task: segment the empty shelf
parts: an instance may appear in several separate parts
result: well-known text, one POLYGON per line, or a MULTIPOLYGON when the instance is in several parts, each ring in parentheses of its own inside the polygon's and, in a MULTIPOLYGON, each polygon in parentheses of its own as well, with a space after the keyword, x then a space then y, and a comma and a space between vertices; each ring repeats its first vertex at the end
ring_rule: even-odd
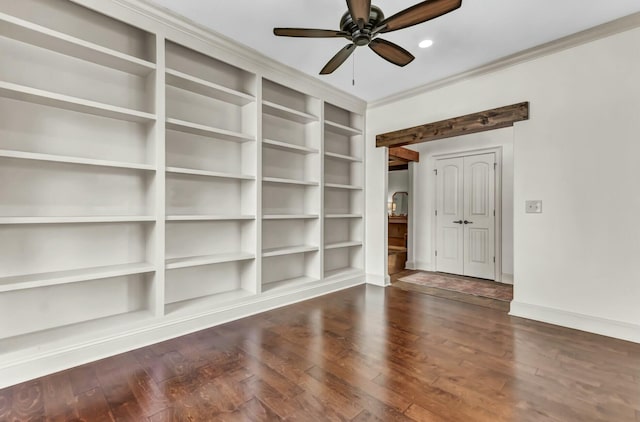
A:
POLYGON ((2 81, 0 81, 0 96, 17 100, 79 112, 109 118, 140 123, 146 123, 156 121, 156 116, 152 114, 140 111, 101 103, 46 91, 2 81))
POLYGON ((254 136, 241 133, 194 123, 172 118, 167 118, 166 125, 167 130, 171 130, 203 136, 228 141, 241 142, 256 141, 254 136))
POLYGON ((52 351, 57 349, 68 350, 70 345, 85 344, 89 342, 94 344, 103 339, 108 340, 131 330, 138 330, 148 326, 149 321, 153 318, 153 314, 147 310, 140 310, 131 312, 105 317, 21 335, 0 340, 0 348, 3 352, 3 359, 9 359, 10 355, 14 355, 13 358, 19 360, 26 351, 31 350, 38 351, 43 350, 52 351))
POLYGON ((325 244, 325 249, 334 249, 350 247, 358 246, 362 246, 362 242, 360 241, 347 241, 343 242, 337 242, 325 244))
POLYGON ((361 130, 340 124, 332 121, 325 120, 325 127, 328 131, 343 135, 351 136, 363 134, 361 130))
POLYGON ((254 253, 242 252, 237 252, 233 253, 228 253, 189 257, 166 259, 166 269, 173 269, 207 265, 229 262, 248 260, 254 259, 255 257, 254 253))
POLYGON ((361 214, 350 214, 346 213, 348 214, 327 214, 326 213, 325 218, 331 219, 350 218, 363 218, 363 215, 361 214))
POLYGON ((130 264, 126 264, 105 266, 72 270, 4 277, 0 278, 0 292, 4 292, 70 283, 108 278, 153 272, 155 271, 155 267, 149 263, 134 263, 130 264))
POLYGON ((256 295, 245 290, 239 289, 231 291, 172 303, 165 305, 165 312, 166 316, 174 317, 185 316, 192 316, 196 313, 209 313, 217 311, 226 306, 233 306, 236 302, 241 302, 251 297, 256 295))
POLYGON ((343 268, 335 269, 333 270, 325 271, 324 276, 325 281, 332 281, 338 279, 355 277, 364 275, 364 270, 351 267, 345 267, 343 268))
POLYGON ((329 183, 325 183, 324 187, 329 188, 337 189, 356 190, 362 190, 364 189, 360 186, 350 185, 339 184, 329 183))
POLYGON ((235 179, 250 180, 254 180, 256 178, 254 176, 217 172, 203 170, 182 168, 174 167, 167 167, 165 172, 176 174, 189 175, 209 177, 224 178, 235 179))
POLYGON ((283 247, 275 248, 271 248, 263 249, 262 254, 263 257, 270 257, 295 254, 318 251, 320 249, 316 246, 304 245, 299 245, 297 246, 283 247))
POLYGON ((270 115, 293 121, 300 123, 308 123, 318 121, 318 117, 305 112, 300 111, 268 101, 263 101, 262 104, 264 113, 270 115))
POLYGON ((43 216, 41 217, 0 217, 0 225, 23 224, 64 224, 87 223, 117 223, 140 222, 148 222, 155 221, 155 216, 79 216, 75 217, 71 216, 60 217, 54 216, 43 216))
POLYGON ((318 149, 312 148, 305 146, 290 143, 286 142, 273 140, 269 139, 263 139, 263 145, 271 148, 276 149, 304 154, 309 154, 318 153, 318 149))
POLYGON ((289 219, 291 220, 304 219, 316 219, 320 217, 316 214, 273 214, 269 215, 263 215, 263 220, 285 220, 289 219))
POLYGON ((138 58, 85 41, 15 17, 0 13, 0 35, 39 47, 117 70, 141 76, 147 75, 156 68, 155 64, 138 58))
POLYGON ((283 290, 319 281, 317 278, 306 276, 299 277, 283 280, 266 283, 262 285, 262 290, 265 294, 266 292, 271 293, 278 290, 283 290))
POLYGON ((166 69, 166 83, 177 88, 190 91, 200 95, 207 96, 225 102, 241 106, 248 104, 254 101, 254 97, 248 94, 232 89, 171 69, 166 69))
POLYGON ((252 215, 170 215, 166 217, 166 221, 222 221, 245 220, 252 220, 256 217, 252 215))
POLYGON ((280 178, 270 177, 263 177, 263 182, 272 183, 290 184, 310 186, 317 186, 320 184, 317 182, 307 181, 291 179, 280 178))
POLYGON ((94 166, 118 168, 150 171, 154 171, 155 169, 152 165, 111 161, 77 157, 63 156, 58 155, 6 150, 0 150, 0 157, 40 161, 85 165, 90 166, 94 166))
POLYGON ((354 162, 362 162, 362 159, 352 156, 335 153, 329 152, 325 152, 326 157, 338 160, 354 162))

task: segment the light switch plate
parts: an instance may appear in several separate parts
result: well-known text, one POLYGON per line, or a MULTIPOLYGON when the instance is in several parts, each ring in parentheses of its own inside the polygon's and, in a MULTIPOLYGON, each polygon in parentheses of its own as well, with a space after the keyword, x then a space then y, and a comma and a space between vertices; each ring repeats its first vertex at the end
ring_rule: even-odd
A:
POLYGON ((528 200, 525 202, 526 206, 526 213, 542 213, 542 200, 528 200))

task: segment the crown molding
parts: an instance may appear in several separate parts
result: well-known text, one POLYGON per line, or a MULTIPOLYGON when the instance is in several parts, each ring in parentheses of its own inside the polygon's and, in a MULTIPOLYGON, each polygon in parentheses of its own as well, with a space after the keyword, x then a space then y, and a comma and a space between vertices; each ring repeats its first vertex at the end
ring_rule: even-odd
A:
POLYGON ((601 39, 640 27, 640 12, 638 12, 601 25, 522 51, 505 57, 470 70, 423 85, 388 96, 381 99, 369 102, 367 109, 371 109, 409 98, 453 84, 508 68, 526 62, 563 51, 601 39))
MULTIPOLYGON (((250 64, 253 69, 248 69, 259 75, 265 74, 272 75, 277 75, 290 86, 295 89, 306 92, 312 91, 316 93, 315 96, 325 97, 319 93, 331 93, 332 102, 339 106, 358 109, 364 113, 367 105, 366 101, 296 69, 271 59, 260 52, 236 41, 170 10, 146 0, 109 0, 113 4, 128 9, 153 21, 209 44, 226 55, 240 59, 244 63, 250 64)), ((73 0, 74 2, 87 5, 96 5, 95 0, 73 0)), ((94 6, 95 9, 100 10, 100 6, 94 6)))

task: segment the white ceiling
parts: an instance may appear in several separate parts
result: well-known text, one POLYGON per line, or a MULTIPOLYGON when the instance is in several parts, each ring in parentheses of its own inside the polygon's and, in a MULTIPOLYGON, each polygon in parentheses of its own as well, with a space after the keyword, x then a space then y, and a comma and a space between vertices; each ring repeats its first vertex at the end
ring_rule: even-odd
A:
MULTIPOLYGON (((346 10, 346 0, 151 0, 156 3, 252 48, 280 62, 317 77, 338 88, 370 101, 463 72, 512 54, 636 12, 640 12, 640 0, 464 0, 460 9, 432 21, 380 36, 404 47, 416 56, 416 60, 402 69, 383 60, 366 47, 358 48, 354 55, 356 84, 352 86, 353 59, 350 59, 330 76, 319 76, 318 72, 333 55, 347 43, 345 39, 307 39, 276 37, 272 35, 272 27, 302 27, 326 29, 338 29, 340 18, 346 10), (427 49, 420 49, 417 43, 426 38, 434 40, 434 45, 427 49)), ((388 17, 420 0, 373 0, 388 17)))

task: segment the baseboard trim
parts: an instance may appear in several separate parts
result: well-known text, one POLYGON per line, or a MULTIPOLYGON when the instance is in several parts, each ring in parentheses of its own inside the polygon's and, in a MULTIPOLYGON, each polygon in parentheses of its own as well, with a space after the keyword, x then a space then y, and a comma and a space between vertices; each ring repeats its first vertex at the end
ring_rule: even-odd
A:
POLYGON ((67 345, 56 350, 41 350, 31 355, 26 355, 12 362, 2 361, 4 357, 0 353, 0 389, 111 356, 133 350, 218 325, 330 293, 364 284, 366 280, 363 275, 353 278, 331 282, 311 285, 275 295, 258 297, 253 301, 234 307, 227 307, 191 318, 169 321, 161 320, 156 324, 151 324, 141 329, 126 331, 116 336, 107 337, 83 344, 67 345))
POLYGON ((416 269, 416 265, 414 261, 407 261, 405 267, 406 269, 410 270, 414 270, 416 269))
POLYGON ((514 301, 512 301, 509 315, 538 321, 560 326, 579 330, 636 343, 640 343, 640 325, 632 324, 620 321, 607 319, 563 310, 514 301))
POLYGON ((420 261, 415 261, 414 269, 417 270, 434 272, 435 270, 432 264, 428 262, 420 261))
POLYGON ((386 287, 390 285, 390 278, 387 274, 386 276, 370 274, 366 274, 366 284, 369 284, 381 287, 386 287))

